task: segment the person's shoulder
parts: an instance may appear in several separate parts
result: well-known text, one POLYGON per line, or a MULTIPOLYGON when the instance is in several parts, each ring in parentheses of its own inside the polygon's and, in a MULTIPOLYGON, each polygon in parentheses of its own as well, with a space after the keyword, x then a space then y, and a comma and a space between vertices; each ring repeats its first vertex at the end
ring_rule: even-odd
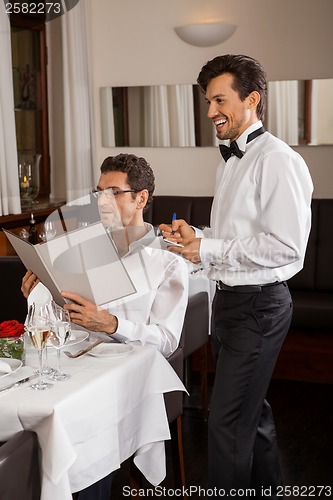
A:
POLYGON ((292 149, 286 142, 267 131, 266 130, 262 137, 262 141, 263 145, 266 145, 266 147, 279 148, 277 149, 284 150, 289 151, 289 150, 293 151, 292 149))
POLYGON ((150 246, 155 254, 162 258, 164 262, 170 264, 174 263, 181 268, 187 269, 186 263, 185 259, 178 254, 174 252, 169 251, 167 247, 171 245, 165 241, 162 236, 157 236, 150 246))
POLYGON ((263 155, 278 153, 287 155, 296 159, 302 159, 301 155, 297 152, 289 145, 286 142, 270 133, 270 132, 266 131, 262 136, 261 149, 262 156, 263 155))

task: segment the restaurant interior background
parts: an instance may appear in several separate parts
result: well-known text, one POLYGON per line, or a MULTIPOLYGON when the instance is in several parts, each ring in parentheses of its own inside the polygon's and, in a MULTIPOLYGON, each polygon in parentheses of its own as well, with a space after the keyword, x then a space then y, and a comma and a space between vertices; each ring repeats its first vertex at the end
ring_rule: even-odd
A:
MULTIPOLYGON (((203 64, 214 56, 224 53, 246 53, 260 60, 266 69, 269 80, 333 79, 333 67, 331 55, 333 40, 331 21, 333 14, 333 3, 329 0, 292 0, 255 0, 248 2, 236 0, 143 0, 134 3, 129 0, 89 0, 90 12, 88 21, 92 90, 94 153, 94 176, 98 180, 99 166, 104 158, 126 150, 145 157, 151 164, 156 176, 156 194, 195 195, 213 195, 216 167, 220 157, 216 147, 118 148, 103 147, 102 141, 100 89, 104 87, 196 83, 196 77, 203 64), (230 38, 223 43, 210 47, 197 47, 184 42, 176 34, 173 28, 183 25, 208 21, 223 22, 237 25, 236 29, 230 38)), ((315 186, 314 198, 333 198, 332 145, 319 146, 295 146, 308 163, 315 186)), ((62 148, 55 137, 51 157, 54 182, 63 182, 62 177, 58 175, 64 161, 62 148)), ((55 67, 48 85, 57 89, 55 95, 59 94, 58 73, 55 67)), ((59 43, 48 49, 55 62, 59 52, 59 43)), ((54 118, 49 132, 61 130, 54 118)), ((56 96, 50 104, 49 115, 57 104, 56 96)), ((51 23, 55 33, 57 24, 51 23)))
MULTIPOLYGON (((103 102, 101 98, 101 88, 195 84, 198 73, 206 61, 222 53, 246 53, 260 60, 266 69, 269 81, 302 80, 332 81, 333 73, 330 50, 333 40, 330 20, 333 14, 333 3, 329 0, 296 0, 290 1, 256 0, 250 2, 223 0, 210 0, 204 3, 200 0, 143 0, 138 3, 116 0, 79 0, 71 11, 47 24, 48 68, 48 112, 51 178, 51 197, 55 199, 75 199, 75 187, 78 182, 77 198, 93 186, 99 175, 99 166, 105 157, 126 150, 146 157, 153 167, 156 177, 156 194, 207 196, 213 194, 216 168, 219 158, 218 148, 213 146, 197 147, 106 147, 103 138, 103 102), (226 41, 206 47, 192 45, 180 39, 174 29, 179 26, 209 22, 233 24, 236 29, 226 41), (89 76, 89 89, 83 89, 74 64, 80 57, 85 60, 83 69, 89 76), (77 24, 72 23, 80 23, 85 48, 78 42, 71 45, 77 34, 77 24), (66 129, 64 122, 67 116, 73 117, 66 129), (63 70, 67 60, 67 74, 63 70), (71 147, 77 140, 78 148, 71 147), (81 180, 77 175, 81 167, 81 180), (82 157, 88 165, 83 166, 82 157), (87 55, 81 56, 86 49, 87 55)), ((315 186, 314 198, 333 198, 333 177, 331 163, 333 145, 324 144, 315 146, 301 145, 293 147, 302 154, 309 166, 315 186)), ((325 118, 329 126, 333 120, 331 110, 325 118)), ((328 91, 326 110, 330 110, 330 92, 328 91)))
MULTIPOLYGON (((135 4, 129 0, 91 0, 92 30, 92 69, 95 115, 96 157, 98 166, 107 155, 118 154, 123 148, 105 148, 101 146, 100 97, 100 87, 164 84, 195 83, 198 72, 206 61, 221 53, 246 53, 260 60, 266 69, 269 80, 333 78, 333 68, 331 52, 333 37, 331 22, 333 14, 333 3, 329 0, 292 0, 254 0, 247 2, 240 0, 143 0, 135 4), (232 37, 217 46, 203 48, 190 45, 179 39, 174 31, 174 27, 194 23, 214 20, 237 25, 232 37)), ((134 153, 145 156, 150 162, 156 175, 156 194, 203 195, 213 195, 216 166, 220 158, 216 147, 201 148, 135 148, 134 153)), ((307 161, 315 185, 314 198, 333 198, 332 146, 300 146, 295 148, 307 161)))

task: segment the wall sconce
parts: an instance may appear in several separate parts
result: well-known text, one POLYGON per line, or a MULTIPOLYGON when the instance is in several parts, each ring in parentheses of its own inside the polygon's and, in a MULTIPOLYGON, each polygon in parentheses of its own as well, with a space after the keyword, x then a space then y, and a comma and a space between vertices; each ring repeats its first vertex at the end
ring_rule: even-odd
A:
POLYGON ((174 29, 179 38, 191 45, 202 47, 206 47, 219 44, 227 40, 234 32, 237 26, 223 23, 202 23, 200 24, 194 24, 176 27, 174 29))

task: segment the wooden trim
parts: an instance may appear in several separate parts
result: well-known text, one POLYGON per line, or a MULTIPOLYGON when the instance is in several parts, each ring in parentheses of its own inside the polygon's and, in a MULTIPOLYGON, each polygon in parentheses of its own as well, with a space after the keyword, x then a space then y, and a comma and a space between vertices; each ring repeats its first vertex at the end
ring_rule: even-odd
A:
POLYGON ((40 189, 39 196, 48 196, 50 193, 50 168, 49 145, 48 111, 47 79, 47 58, 46 35, 45 29, 40 31, 40 44, 41 76, 41 92, 42 114, 42 131, 43 129, 42 138, 42 162, 40 175, 41 175, 40 189))
POLYGON ((312 80, 305 80, 305 85, 304 90, 305 94, 304 97, 305 115, 304 132, 304 136, 305 144, 309 144, 311 141, 312 116, 312 80))
POLYGON ((62 200, 57 202, 52 203, 48 202, 41 203, 38 205, 29 207, 29 209, 25 209, 25 211, 19 214, 12 214, 5 216, 0 216, 0 228, 10 229, 27 225, 29 225, 30 215, 32 212, 37 223, 41 223, 54 211, 65 204, 65 201, 62 200))

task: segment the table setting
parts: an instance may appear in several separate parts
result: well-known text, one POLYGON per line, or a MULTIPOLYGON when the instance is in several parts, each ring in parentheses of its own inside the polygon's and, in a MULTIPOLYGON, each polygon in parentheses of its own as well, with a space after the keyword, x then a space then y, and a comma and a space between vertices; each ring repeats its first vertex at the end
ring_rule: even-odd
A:
POLYGON ((133 455, 136 465, 153 485, 159 484, 165 477, 165 464, 164 441, 170 438, 163 393, 176 390, 185 391, 184 386, 165 358, 153 347, 114 343, 100 343, 91 347, 96 339, 90 339, 87 332, 74 330, 65 342, 59 341, 58 349, 48 343, 49 337, 54 329, 50 325, 48 339, 40 335, 26 342, 25 361, 0 359, 0 441, 5 441, 23 429, 36 431, 41 451, 42 491, 41 500, 71 500, 73 492, 81 490, 119 468, 122 462, 133 455), (40 374, 42 349, 48 351, 48 363, 52 369, 68 375, 57 379, 49 375, 40 374), (70 357, 61 351, 67 350, 72 355, 86 348, 90 350, 77 357, 70 357), (42 382, 51 385, 46 389, 31 388, 42 382), (60 371, 57 354, 60 350, 61 358, 60 371))

